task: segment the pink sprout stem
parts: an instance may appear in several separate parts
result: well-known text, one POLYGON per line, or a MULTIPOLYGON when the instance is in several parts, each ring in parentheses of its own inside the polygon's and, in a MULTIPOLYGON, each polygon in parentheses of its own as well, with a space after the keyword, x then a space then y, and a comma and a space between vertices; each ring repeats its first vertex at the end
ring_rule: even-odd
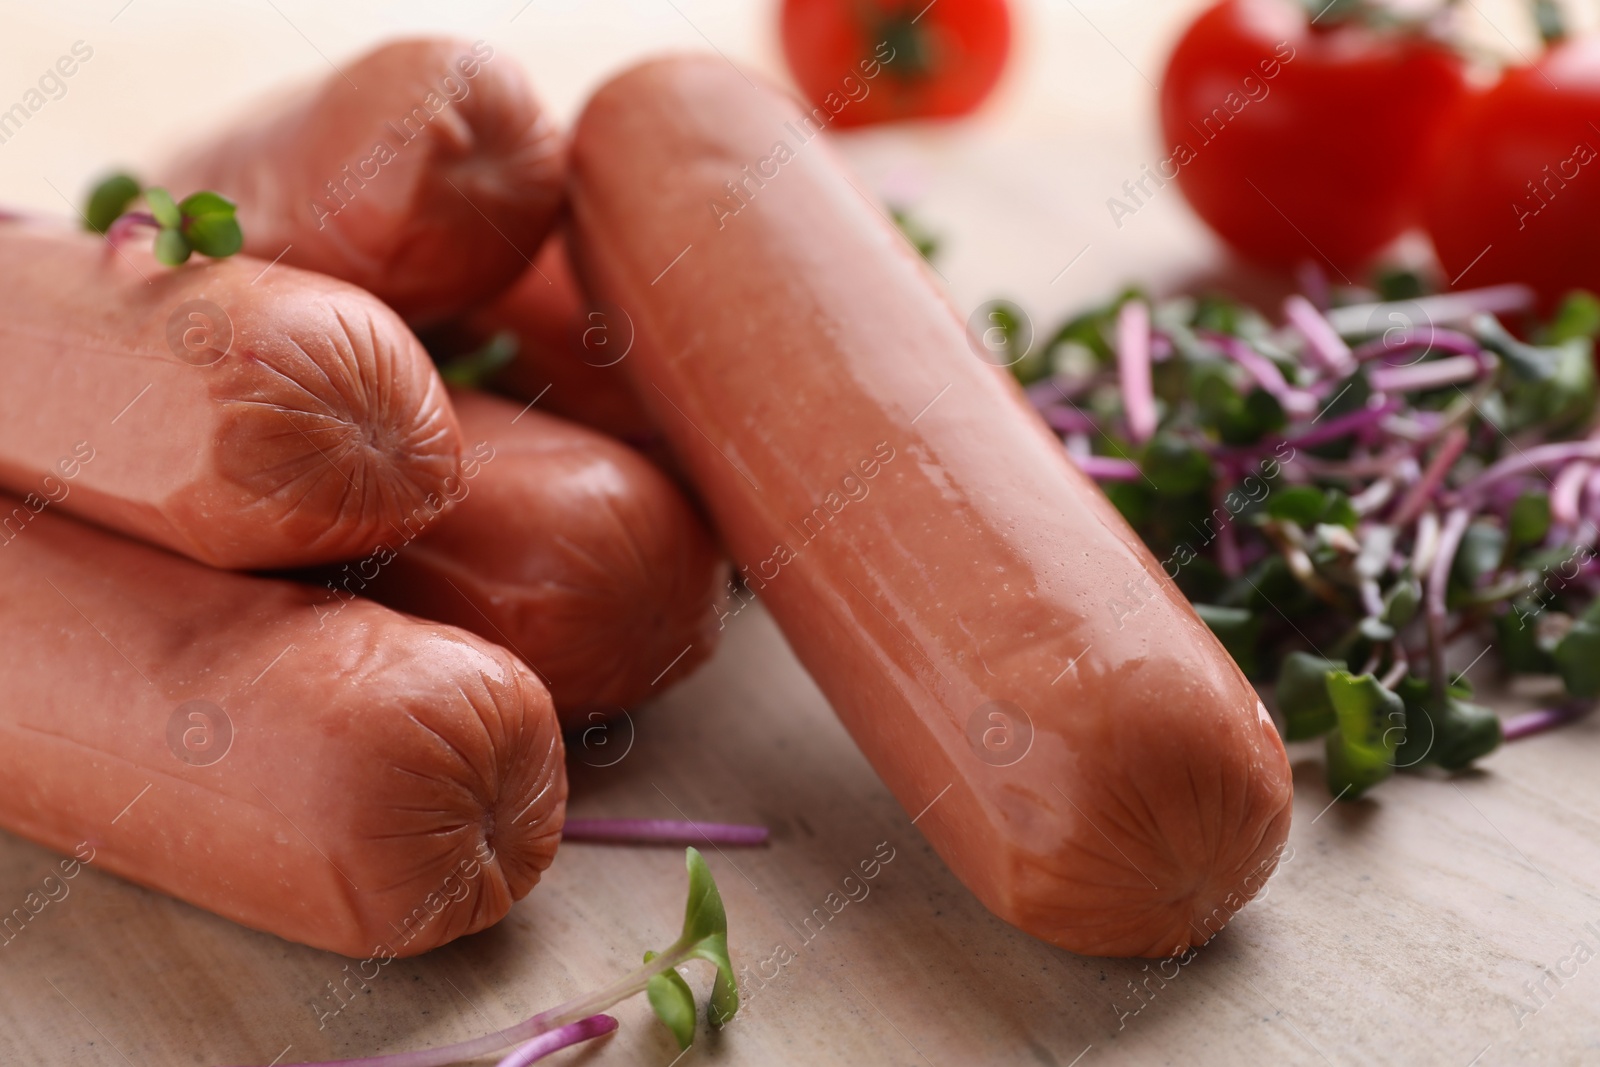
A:
MULTIPOLYGON (((1217 542, 1217 562, 1224 575, 1231 579, 1239 577, 1244 571, 1238 540, 1233 521, 1225 518, 1219 528, 1217 542)), ((1214 494, 1217 504, 1224 507, 1223 500, 1226 495, 1226 487, 1219 481, 1214 494)))
POLYGON ((1257 351, 1243 339, 1224 334, 1206 333, 1204 339, 1215 345, 1253 377, 1260 387, 1279 401, 1290 414, 1309 414, 1315 410, 1316 400, 1312 394, 1290 386, 1275 363, 1257 351))
POLYGON ((562 840, 593 843, 693 845, 708 843, 720 845, 751 847, 763 845, 768 841, 769 831, 764 825, 701 823, 689 821, 637 819, 568 819, 563 829, 562 840))
POLYGON ((1523 739, 1563 725, 1587 714, 1592 708, 1588 705, 1575 702, 1549 709, 1541 709, 1516 715, 1504 721, 1502 725, 1503 739, 1508 742, 1523 739))
POLYGON ((1095 421, 1080 409, 1068 403, 1052 403, 1039 406, 1038 410, 1048 425, 1059 434, 1084 433, 1094 433, 1097 429, 1095 421))
POLYGON ((619 1027, 615 1017, 599 1014, 556 1029, 528 1041, 498 1063, 496 1067, 525 1067, 550 1054, 572 1045, 614 1032, 619 1027))
POLYGON ((1303 296, 1296 294, 1285 300, 1284 315, 1305 340, 1308 354, 1329 373, 1342 378, 1354 368, 1354 360, 1350 349, 1334 327, 1315 306, 1303 296))
POLYGON ((1529 287, 1517 283, 1451 293, 1445 293, 1406 301, 1350 305, 1329 311, 1327 319, 1340 334, 1375 332, 1392 323, 1418 321, 1431 324, 1462 323, 1479 313, 1499 314, 1525 311, 1533 306, 1534 294, 1529 287))
POLYGON ((1569 464, 1561 470, 1554 481, 1549 497, 1551 517, 1556 524, 1566 527, 1574 524, 1579 520, 1581 495, 1593 469, 1592 465, 1582 460, 1569 464))
POLYGON ((1471 381, 1481 376, 1488 364, 1476 355, 1457 355, 1422 363, 1400 367, 1377 367, 1370 373, 1369 381, 1374 389, 1381 392, 1397 392, 1424 391, 1462 382, 1471 381))
POLYGON ((1434 682, 1437 690, 1444 691, 1443 651, 1447 642, 1444 630, 1447 617, 1446 596, 1449 575, 1460 543, 1470 521, 1471 514, 1466 507, 1456 507, 1448 514, 1439 535, 1439 541, 1430 566, 1425 594, 1426 615, 1432 655, 1434 682))
POLYGON ((1431 501, 1453 466, 1465 450, 1469 442, 1469 434, 1460 426, 1451 429, 1446 435, 1419 479, 1411 488, 1402 502, 1396 509, 1392 521, 1393 525, 1405 526, 1418 517, 1431 501))
POLYGON ((146 212, 128 212, 118 217, 107 230, 105 236, 109 243, 115 247, 124 243, 135 230, 141 227, 152 227, 160 225, 154 216, 146 212))
POLYGON ((1146 442, 1155 432, 1157 419, 1152 388, 1151 365, 1151 336, 1149 307, 1141 301, 1129 300, 1122 305, 1117 322, 1118 365, 1124 405, 1131 440, 1136 443, 1146 442))
POLYGON ((1474 355, 1482 351, 1483 347, 1476 339, 1461 331, 1431 327, 1397 327, 1386 331, 1380 336, 1357 347, 1353 353, 1354 358, 1362 363, 1381 358, 1390 364, 1398 357, 1420 351, 1419 360, 1429 353, 1435 351, 1453 355, 1474 355))
POLYGON ((1386 417, 1399 409, 1400 403, 1392 398, 1377 405, 1360 409, 1320 423, 1300 433, 1287 438, 1288 443, 1298 448, 1310 448, 1342 438, 1381 421, 1386 417))
POLYGON ((1516 454, 1500 460, 1482 472, 1461 488, 1460 495, 1463 500, 1475 501, 1481 498, 1488 489, 1506 478, 1539 468, 1546 463, 1563 465, 1574 460, 1600 461, 1600 439, 1591 438, 1580 441, 1559 442, 1518 450, 1516 454))
POLYGON ((1139 480, 1142 476, 1138 463, 1130 460, 1097 455, 1079 456, 1073 455, 1073 460, 1087 476, 1097 481, 1113 481, 1130 482, 1139 480))

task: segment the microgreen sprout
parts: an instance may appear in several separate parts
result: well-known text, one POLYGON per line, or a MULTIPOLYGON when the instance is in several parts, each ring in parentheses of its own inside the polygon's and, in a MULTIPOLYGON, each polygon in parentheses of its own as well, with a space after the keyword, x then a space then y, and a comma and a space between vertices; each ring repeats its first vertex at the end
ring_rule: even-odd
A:
POLYGON ((496 333, 478 349, 449 359, 439 364, 439 372, 444 381, 455 386, 477 388, 484 387, 489 379, 513 360, 519 350, 519 342, 514 332, 507 330, 496 333))
POLYGON ((902 234, 913 246, 924 260, 932 262, 937 255, 941 245, 941 237, 927 228, 925 224, 907 208, 891 206, 889 210, 891 219, 902 234))
MULTIPOLYGON (((684 1050, 694 1041, 697 1013, 692 993, 676 968, 696 959, 711 963, 716 970, 706 1015, 711 1026, 719 1027, 730 1021, 739 1009, 739 997, 733 964, 728 950, 726 913, 718 888, 701 854, 692 847, 685 849, 689 882, 683 927, 677 940, 659 952, 645 952, 643 965, 606 986, 483 1037, 439 1048, 334 1062, 339 1067, 441 1067, 501 1053, 510 1045, 515 1046, 498 1067, 522 1067, 557 1049, 615 1030, 616 1021, 601 1013, 614 1005, 642 992, 684 1050)), ((308 1063, 290 1067, 316 1067, 308 1063)))
POLYGON ((1102 485, 1247 675, 1272 687, 1287 740, 1324 739, 1330 791, 1352 801, 1398 771, 1424 766, 1459 771, 1500 744, 1569 722, 1600 696, 1600 430, 1595 429, 1594 337, 1600 330, 1600 299, 1574 293, 1547 324, 1531 319, 1532 293, 1521 285, 1425 296, 1415 275, 1391 274, 1376 294, 1311 286, 1315 297, 1291 296, 1276 323, 1247 305, 1209 295, 1154 301, 1135 290, 1072 318, 1012 371, 1073 462, 1102 485), (1454 647, 1471 656, 1495 648, 1504 671, 1558 678, 1567 698, 1555 708, 1501 722, 1446 661, 1454 647))
POLYGON ((103 179, 92 191, 84 215, 86 228, 103 234, 114 244, 119 244, 138 228, 155 228, 154 255, 163 265, 176 266, 186 262, 194 251, 212 258, 225 258, 241 251, 243 240, 234 202, 212 191, 199 191, 176 202, 168 191, 160 187, 143 188, 132 176, 120 172, 103 179), (129 210, 142 195, 146 211, 129 210))
POLYGON ((770 836, 767 828, 759 825, 706 823, 688 821, 641 819, 568 819, 563 829, 562 841, 570 842, 685 845, 699 842, 740 847, 751 847, 765 844, 770 836))

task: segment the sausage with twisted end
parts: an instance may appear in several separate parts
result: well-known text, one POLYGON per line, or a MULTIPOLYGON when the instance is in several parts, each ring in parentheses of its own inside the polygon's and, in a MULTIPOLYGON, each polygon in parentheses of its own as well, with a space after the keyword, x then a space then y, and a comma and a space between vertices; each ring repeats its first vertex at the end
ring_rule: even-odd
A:
POLYGON ((0 231, 0 486, 24 497, 0 513, 0 548, 23 533, 33 513, 48 503, 219 567, 287 567, 362 555, 399 528, 425 527, 447 508, 459 458, 458 430, 442 384, 422 346, 392 311, 356 287, 289 267, 238 257, 165 269, 143 248, 112 249, 92 236, 8 223, 0 231))
POLYGON ((591 712, 612 713, 662 691, 701 665, 716 647, 728 568, 702 521, 676 485, 634 450, 597 432, 487 394, 457 390, 451 394, 468 448, 460 503, 433 531, 366 568, 346 566, 336 578, 343 592, 357 592, 408 612, 460 626, 520 653, 545 681, 566 726, 585 724, 591 712))
POLYGON ((1098 955, 1167 955, 1205 940, 1262 885, 1288 832, 1292 783, 1282 743, 1254 691, 1123 519, 1054 441, 1015 388, 976 356, 961 322, 912 250, 845 176, 818 130, 822 123, 773 92, 752 88, 722 60, 690 58, 647 63, 614 79, 591 98, 574 133, 571 161, 575 260, 591 292, 626 309, 638 327, 629 370, 747 575, 877 771, 952 869, 995 914, 1064 948, 1098 955), (1138 613, 1108 609, 1138 594, 1138 613))
POLYGON ((177 193, 211 189, 236 201, 247 253, 325 273, 367 288, 417 325, 437 322, 486 300, 512 283, 554 223, 560 205, 563 139, 537 103, 520 68, 482 41, 424 38, 398 41, 377 48, 283 103, 263 105, 222 133, 188 149, 169 167, 164 180, 177 193))
POLYGON ((562 741, 549 696, 537 679, 508 652, 452 627, 419 621, 359 599, 328 611, 317 589, 209 569, 47 512, 0 553, 0 635, 8 651, 0 661, 0 777, 0 826, 64 853, 85 844, 94 865, 260 930, 355 957, 411 956, 497 922, 539 879, 557 847, 567 796, 562 741))

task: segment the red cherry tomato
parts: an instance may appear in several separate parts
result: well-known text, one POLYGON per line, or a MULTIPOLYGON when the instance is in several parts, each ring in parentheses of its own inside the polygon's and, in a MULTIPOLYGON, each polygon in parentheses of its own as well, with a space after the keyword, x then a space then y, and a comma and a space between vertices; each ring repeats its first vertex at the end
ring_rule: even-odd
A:
MULTIPOLYGON (((1326 260, 1342 272, 1358 268, 1417 219, 1416 202, 1431 163, 1440 128, 1468 94, 1461 58, 1415 33, 1375 30, 1363 24, 1312 25, 1303 6, 1290 0, 1224 0, 1204 12, 1187 30, 1169 61, 1160 90, 1160 111, 1168 156, 1158 167, 1162 179, 1174 177, 1196 211, 1224 240, 1247 257, 1279 267, 1326 260)), ((1134 191, 1155 186, 1149 175, 1134 191)))
POLYGON ((832 125, 853 126, 912 118, 961 116, 971 112, 991 93, 1002 71, 1010 48, 1010 13, 1005 0, 799 0, 784 0, 781 12, 781 36, 786 59, 806 98, 832 115, 832 125))
POLYGON ((1473 98, 1446 135, 1434 182, 1425 203, 1425 222, 1447 279, 1463 288, 1518 281, 1534 286, 1546 311, 1571 289, 1582 288, 1600 293, 1600 127, 1600 40, 1582 37, 1554 47, 1531 66, 1509 70, 1493 88, 1473 98))

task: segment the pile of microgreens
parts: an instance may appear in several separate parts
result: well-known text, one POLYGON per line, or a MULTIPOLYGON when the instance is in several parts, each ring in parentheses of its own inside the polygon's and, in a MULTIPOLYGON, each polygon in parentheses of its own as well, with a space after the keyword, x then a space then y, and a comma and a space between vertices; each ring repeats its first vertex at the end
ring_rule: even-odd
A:
MULTIPOLYGON (((1600 510, 1600 433, 1590 432, 1596 394, 1592 339, 1600 329, 1600 301, 1575 293, 1548 324, 1530 319, 1531 294, 1517 286, 1423 297, 1414 275, 1392 274, 1360 304, 1290 297, 1280 326, 1240 303, 1215 296, 1152 301, 1134 291, 1068 321, 1043 345, 1013 354, 1012 369, 1069 453, 1127 517, 1248 676, 1273 685, 1285 738, 1325 738, 1329 789, 1348 801, 1405 767, 1462 769, 1502 743, 1576 716, 1600 690, 1600 571, 1595 547, 1600 510), (1557 707, 1501 723, 1493 712, 1471 701, 1472 685, 1446 665, 1447 648, 1474 654, 1492 646, 1507 673, 1549 675, 1561 681, 1566 697, 1557 707), (1531 340, 1512 336, 1497 314, 1531 340)), ((1013 348, 1025 348, 1020 310, 1002 304, 994 319, 1013 348)))
POLYGON ((171 267, 185 263, 194 251, 212 258, 224 258, 240 252, 243 235, 236 217, 236 204, 215 192, 199 191, 176 202, 166 189, 154 186, 146 188, 127 173, 113 173, 94 187, 84 212, 85 227, 106 236, 114 245, 126 239, 136 228, 155 228, 153 252, 158 262, 171 267), (146 211, 130 210, 142 196, 146 211))

